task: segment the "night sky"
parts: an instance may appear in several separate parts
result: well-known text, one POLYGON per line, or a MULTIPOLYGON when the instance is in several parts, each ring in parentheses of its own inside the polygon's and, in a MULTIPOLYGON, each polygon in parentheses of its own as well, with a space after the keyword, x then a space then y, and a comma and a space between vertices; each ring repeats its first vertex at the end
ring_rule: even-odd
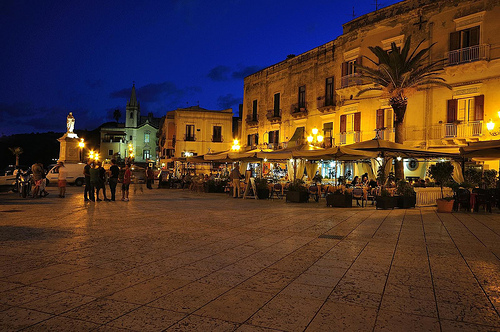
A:
MULTIPOLYGON (((342 33, 342 24, 352 20, 353 6, 356 17, 375 10, 375 0, 344 1, 324 0, 300 1, 292 0, 197 0, 143 1, 36 1, 13 0, 0 2, 1 53, 0 58, 0 135, 50 131, 65 132, 66 114, 72 111, 76 119, 75 129, 94 129, 104 122, 113 121, 112 114, 116 108, 124 111, 134 80, 142 114, 152 112, 159 117, 176 108, 197 105, 209 109, 233 108, 235 115, 243 98, 243 77, 283 60, 290 54, 300 54, 334 39, 342 33)), ((398 1, 386 0, 381 4, 386 7, 398 1)))

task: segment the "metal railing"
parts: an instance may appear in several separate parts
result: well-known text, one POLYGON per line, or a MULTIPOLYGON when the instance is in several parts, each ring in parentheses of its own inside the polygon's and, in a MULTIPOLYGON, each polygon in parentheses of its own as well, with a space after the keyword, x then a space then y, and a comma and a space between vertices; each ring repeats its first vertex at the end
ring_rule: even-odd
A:
POLYGON ((444 124, 444 137, 457 137, 462 138, 480 136, 484 133, 482 132, 483 126, 483 121, 470 121, 472 122, 458 124, 452 123, 448 123, 444 124))
POLYGON ((308 107, 308 103, 306 102, 304 103, 299 105, 298 103, 294 104, 291 105, 290 113, 293 115, 307 115, 308 111, 307 109, 308 107))
POLYGON ((341 133, 337 135, 339 139, 338 140, 339 144, 342 145, 350 144, 359 142, 361 141, 362 133, 361 131, 355 131, 351 132, 341 133))
POLYGON ((184 134, 184 141, 195 141, 196 139, 195 135, 188 135, 184 134))
POLYGON ((254 125, 258 124, 258 115, 248 114, 246 118, 246 121, 248 125, 254 125))
POLYGON ((447 65, 454 65, 476 61, 483 60, 489 60, 489 55, 490 45, 486 44, 481 44, 452 51, 446 52, 447 65))
POLYGON ((277 110, 272 109, 267 111, 266 116, 269 121, 272 121, 281 120, 282 112, 282 110, 281 109, 277 110))
POLYGON ((351 86, 357 85, 361 85, 363 82, 361 78, 359 73, 354 73, 352 74, 346 75, 341 77, 341 88, 345 88, 351 86))
POLYGON ((212 135, 212 137, 211 141, 214 142, 223 142, 223 137, 221 136, 216 136, 212 135))

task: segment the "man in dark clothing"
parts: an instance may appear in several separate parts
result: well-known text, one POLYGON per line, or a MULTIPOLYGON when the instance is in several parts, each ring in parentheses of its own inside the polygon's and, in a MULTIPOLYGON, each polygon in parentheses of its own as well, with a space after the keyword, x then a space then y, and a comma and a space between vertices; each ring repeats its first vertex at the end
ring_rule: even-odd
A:
POLYGON ((111 194, 111 201, 115 201, 115 194, 118 181, 119 172, 120 172, 119 168, 116 164, 116 160, 112 159, 111 162, 112 164, 109 171, 110 171, 109 183, 111 194))
POLYGON ((109 201, 109 200, 106 195, 106 170, 103 168, 102 163, 101 161, 97 162, 97 163, 99 174, 99 180, 97 190, 97 197, 99 197, 99 193, 100 189, 102 189, 103 197, 104 201, 109 201))
POLYGON ((154 173, 151 167, 149 165, 146 170, 146 179, 147 187, 148 189, 152 189, 152 185, 154 182, 154 173))
POLYGON ((97 162, 95 162, 90 169, 89 174, 90 172, 90 186, 91 200, 94 201, 102 201, 99 197, 99 189, 98 191, 99 185, 99 171, 97 167, 97 162), (95 191, 96 191, 97 195, 97 197, 93 196, 95 191))
POLYGON ((84 167, 83 172, 85 179, 84 199, 85 201, 94 200, 94 194, 91 190, 90 175, 91 163, 93 162, 89 159, 84 167))

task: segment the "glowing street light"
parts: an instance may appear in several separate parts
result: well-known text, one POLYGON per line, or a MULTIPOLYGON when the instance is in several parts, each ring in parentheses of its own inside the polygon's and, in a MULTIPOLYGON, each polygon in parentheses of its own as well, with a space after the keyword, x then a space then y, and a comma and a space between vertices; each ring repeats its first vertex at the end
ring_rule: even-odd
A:
POLYGON ((80 141, 78 144, 78 145, 80 149, 80 162, 83 162, 83 150, 85 146, 84 140, 82 137, 80 141))
POLYGON ((239 151, 240 149, 239 141, 236 139, 233 140, 233 146, 232 144, 231 150, 235 151, 239 151))

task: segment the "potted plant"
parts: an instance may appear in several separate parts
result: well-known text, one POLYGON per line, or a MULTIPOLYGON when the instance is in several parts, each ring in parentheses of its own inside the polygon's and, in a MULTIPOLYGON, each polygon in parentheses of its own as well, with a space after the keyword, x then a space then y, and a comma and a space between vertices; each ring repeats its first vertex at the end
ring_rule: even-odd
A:
POLYGON ((268 182, 266 179, 262 178, 256 178, 255 181, 256 189, 257 193, 256 193, 258 198, 261 199, 268 199, 270 195, 270 191, 269 187, 268 182))
POLYGON ((381 195, 376 197, 376 209, 394 209, 395 205, 396 205, 396 201, 395 197, 391 196, 388 190, 384 188, 383 188, 380 193, 380 194, 381 195))
POLYGON ((396 192, 397 196, 397 207, 405 209, 410 208, 414 208, 416 204, 416 193, 412 185, 405 180, 400 180, 397 184, 396 192))
POLYGON ((430 177, 440 184, 441 192, 441 199, 437 199, 436 201, 438 209, 436 210, 439 212, 446 212, 451 213, 454 203, 453 197, 444 197, 443 187, 452 181, 452 175, 454 167, 449 161, 447 162, 440 162, 430 166, 428 172, 430 177))
POLYGON ((286 195, 286 202, 295 202, 299 203, 308 201, 309 197, 308 189, 304 186, 304 181, 299 179, 296 179, 289 185, 287 194, 286 195))
POLYGON ((332 193, 328 193, 326 196, 326 202, 327 206, 338 207, 352 207, 352 193, 345 191, 340 190, 342 189, 338 189, 332 193))

